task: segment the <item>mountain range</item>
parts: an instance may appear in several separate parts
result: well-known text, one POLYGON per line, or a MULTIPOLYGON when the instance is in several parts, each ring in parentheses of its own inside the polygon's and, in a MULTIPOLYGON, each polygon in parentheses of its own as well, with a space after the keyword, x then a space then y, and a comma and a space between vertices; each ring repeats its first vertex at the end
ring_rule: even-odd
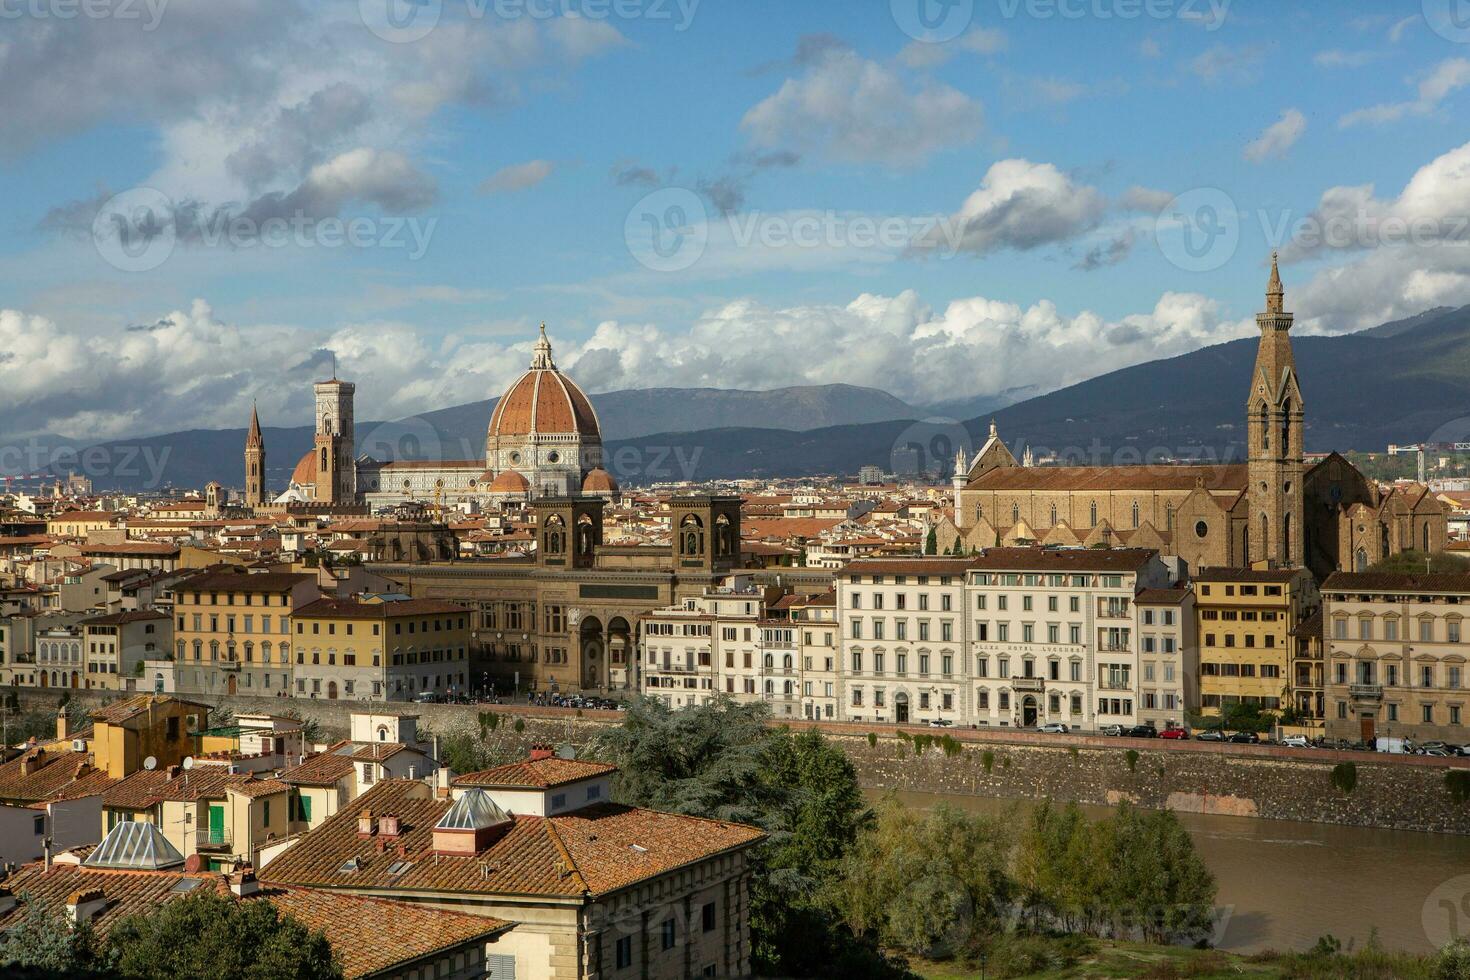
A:
MULTIPOLYGON (((1030 445, 1037 455, 1089 463, 1131 463, 1156 458, 1242 458, 1242 420, 1257 341, 1247 338, 1119 370, 1031 398, 1025 389, 919 409, 877 389, 834 384, 760 391, 664 388, 608 392, 592 396, 602 424, 608 467, 621 482, 631 484, 672 480, 850 474, 866 463, 898 471, 948 475, 957 447, 979 448, 993 419, 1013 452, 1030 445), (935 414, 967 421, 936 421, 935 414)), ((1437 309, 1352 334, 1292 338, 1306 410, 1307 450, 1382 450, 1387 443, 1470 441, 1470 311, 1469 307, 1437 309)), ((102 465, 84 467, 99 489, 136 489, 164 484, 194 488, 213 478, 237 487, 242 481, 242 429, 194 430, 100 444, 90 450, 102 465)), ((494 402, 486 399, 388 423, 358 422, 358 451, 384 458, 475 458, 482 454, 484 435, 494 402)), ((311 448, 311 428, 266 428, 268 487, 282 488, 298 458, 311 448)))

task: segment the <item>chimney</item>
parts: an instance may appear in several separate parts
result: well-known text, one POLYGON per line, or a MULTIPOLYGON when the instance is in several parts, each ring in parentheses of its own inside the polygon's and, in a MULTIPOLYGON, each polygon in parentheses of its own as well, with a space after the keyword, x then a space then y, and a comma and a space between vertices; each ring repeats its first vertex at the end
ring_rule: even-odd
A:
POLYGON ((238 897, 247 897, 260 892, 260 886, 251 866, 245 865, 238 870, 229 874, 227 878, 231 892, 238 897))
POLYGON ((554 754, 552 746, 544 743, 538 743, 532 745, 530 752, 530 761, 534 762, 546 759, 552 758, 554 754))
POLYGON ((89 922, 106 907, 107 902, 104 892, 98 887, 74 892, 67 897, 66 906, 68 918, 77 926, 89 922))
POLYGON ((374 818, 369 809, 363 809, 359 815, 358 826, 358 835, 360 838, 365 837, 371 837, 374 832, 374 818))
POLYGON ((65 708, 63 708, 57 711, 56 720, 56 737, 58 741, 66 741, 70 735, 70 727, 65 708))
POLYGON ((399 835, 400 831, 399 826, 399 817, 395 814, 383 814, 379 817, 378 824, 378 832, 381 838, 396 839, 399 835))

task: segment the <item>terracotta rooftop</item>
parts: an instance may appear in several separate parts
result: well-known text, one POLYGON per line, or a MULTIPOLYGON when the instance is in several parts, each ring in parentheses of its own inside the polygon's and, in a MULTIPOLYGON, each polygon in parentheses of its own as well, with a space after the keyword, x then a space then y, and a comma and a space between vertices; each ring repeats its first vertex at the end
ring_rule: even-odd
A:
POLYGON ((577 898, 606 893, 722 853, 758 843, 766 835, 755 827, 601 803, 560 817, 516 816, 505 834, 471 857, 436 854, 432 848, 432 829, 450 808, 451 800, 436 798, 426 784, 402 780, 383 780, 267 865, 262 877, 283 884, 424 891, 477 895, 535 895, 577 898), (374 839, 358 836, 358 814, 363 810, 398 815, 400 832, 396 845, 380 853, 374 839), (355 856, 358 869, 342 871, 344 864, 355 856))
POLYGON ((969 560, 977 570, 1007 571, 1065 572, 1070 571, 1118 572, 1135 571, 1145 566, 1156 553, 1149 549, 1049 549, 1032 547, 988 548, 983 554, 969 560))
MULTIPOLYGON (((441 951, 479 940, 488 941, 514 927, 504 920, 414 904, 313 889, 267 885, 241 901, 267 901, 313 930, 322 932, 340 958, 345 977, 354 978, 375 975, 441 951)), ((104 939, 109 929, 128 916, 146 913, 171 900, 204 889, 230 895, 227 878, 219 873, 201 872, 102 869, 55 863, 49 871, 38 863, 23 866, 6 883, 12 894, 63 909, 71 895, 100 890, 106 902, 90 925, 104 939)), ((6 929, 26 913, 24 902, 0 915, 0 930, 6 929)))
POLYGON ((1302 570, 1288 568, 1262 569, 1215 567, 1207 567, 1198 570, 1193 576, 1194 581, 1208 583, 1232 583, 1236 582, 1253 583, 1284 584, 1291 582, 1302 570))
POLYGON ((1199 480, 1208 491, 1239 491, 1248 484, 1247 464, 1187 465, 1162 464, 1127 466, 1071 466, 1003 467, 992 470, 970 481, 967 488, 974 490, 1089 491, 1124 490, 1167 490, 1188 491, 1194 489, 1199 480))
POLYGON ((362 602, 351 599, 323 598, 307 604, 294 612, 292 618, 351 619, 375 619, 380 620, 408 616, 440 614, 465 614, 471 611, 466 607, 452 602, 435 599, 413 599, 378 602, 362 602))
POLYGON ((1470 572, 1405 573, 1367 572, 1335 572, 1328 577, 1322 586, 1322 591, 1359 592, 1391 591, 1398 592, 1453 593, 1470 593, 1470 572))
POLYGON ((617 767, 611 764, 554 757, 521 761, 459 776, 454 779, 454 785, 488 788, 519 788, 546 789, 616 772, 617 767))
POLYGON ((0 801, 22 805, 27 805, 101 794, 116 781, 103 770, 93 767, 89 753, 72 751, 67 743, 52 742, 27 749, 11 760, 0 765, 0 801))

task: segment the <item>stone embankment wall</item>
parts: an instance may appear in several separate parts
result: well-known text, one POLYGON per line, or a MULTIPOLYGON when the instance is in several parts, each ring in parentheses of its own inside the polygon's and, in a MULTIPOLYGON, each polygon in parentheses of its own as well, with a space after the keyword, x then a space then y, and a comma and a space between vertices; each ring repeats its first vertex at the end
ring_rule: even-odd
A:
MULTIPOLYGON (((866 788, 1018 799, 1052 799, 1104 806, 1127 800, 1140 806, 1201 813, 1463 834, 1470 834, 1470 801, 1458 801, 1446 775, 1453 772, 1470 774, 1470 761, 1207 743, 1072 736, 1044 736, 1030 732, 912 729, 901 732, 889 726, 818 725, 853 761, 866 788)), ((599 727, 620 721, 618 713, 505 705, 468 706, 391 704, 370 706, 375 711, 417 714, 423 738, 479 727, 479 713, 490 710, 499 716, 494 736, 501 746, 523 751, 536 742, 584 744, 599 727)), ((369 707, 355 702, 235 697, 219 699, 220 705, 236 713, 265 712, 296 715, 319 725, 324 738, 346 737, 351 712, 369 707)), ((56 692, 22 692, 22 707, 55 709, 56 692)), ((103 700, 88 692, 72 692, 84 704, 103 700)))

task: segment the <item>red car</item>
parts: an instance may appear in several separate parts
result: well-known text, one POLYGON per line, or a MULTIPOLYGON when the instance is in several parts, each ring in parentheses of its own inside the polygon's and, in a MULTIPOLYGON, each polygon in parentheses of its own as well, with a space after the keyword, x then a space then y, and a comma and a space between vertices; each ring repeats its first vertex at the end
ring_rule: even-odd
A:
POLYGON ((1167 727, 1159 733, 1159 737, 1164 739, 1189 740, 1189 733, 1187 729, 1180 727, 1167 727))

